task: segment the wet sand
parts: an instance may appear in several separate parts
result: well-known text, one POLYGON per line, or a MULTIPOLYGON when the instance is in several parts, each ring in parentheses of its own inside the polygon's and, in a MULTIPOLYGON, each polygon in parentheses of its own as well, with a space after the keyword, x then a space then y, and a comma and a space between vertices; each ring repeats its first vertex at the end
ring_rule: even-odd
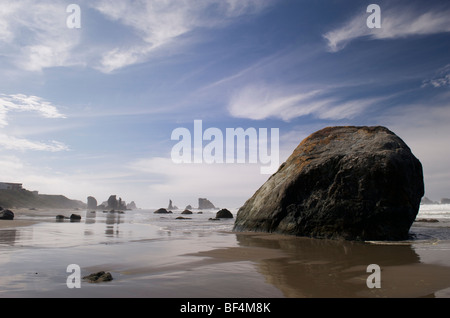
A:
MULTIPOLYGON (((14 228, 16 227, 29 226, 43 221, 39 218, 41 217, 55 216, 59 210, 51 211, 53 210, 45 210, 39 211, 27 209, 14 209, 13 213, 14 213, 14 220, 0 220, 0 229, 14 228)), ((67 213, 69 211, 64 211, 67 213)))
POLYGON ((51 211, 43 212, 26 210, 17 212, 17 220, 0 222, 0 263, 2 270, 0 277, 0 297, 91 297, 214 298, 345 298, 450 297, 450 244, 448 240, 432 237, 427 234, 438 231, 448 231, 448 227, 440 228, 441 224, 415 224, 411 230, 422 233, 423 239, 400 242, 374 242, 370 243, 314 239, 262 233, 234 233, 230 231, 171 231, 164 231, 152 226, 118 221, 119 216, 99 215, 96 222, 54 224, 54 214, 69 215, 75 211, 51 211), (66 266, 73 263, 79 264, 83 275, 102 270, 111 272, 114 278, 112 282, 97 284, 82 282, 81 289, 69 289, 66 285, 67 274, 66 266), (369 264, 380 265, 381 288, 369 288, 366 281, 371 274, 366 271, 369 264), (63 232, 67 239, 60 238, 63 232), (105 219, 99 223, 99 216, 105 219))
POLYGON ((250 261, 255 262, 258 271, 263 274, 267 281, 281 291, 284 297, 294 298, 315 297, 355 297, 359 298, 374 297, 400 298, 409 297, 450 297, 450 246, 448 242, 434 244, 434 249, 430 249, 430 242, 414 244, 394 242, 390 243, 370 244, 357 242, 321 240, 286 236, 271 234, 241 233, 236 236, 242 247, 234 248, 217 249, 196 254, 209 257, 217 262, 250 261), (378 264, 381 269, 381 288, 369 288, 366 282, 372 271, 367 272, 368 264, 378 264), (417 254, 417 249, 425 250, 417 254))
POLYGON ((15 227, 28 226, 38 223, 37 221, 27 220, 20 220, 14 219, 16 220, 0 220, 0 229, 15 228, 15 227))

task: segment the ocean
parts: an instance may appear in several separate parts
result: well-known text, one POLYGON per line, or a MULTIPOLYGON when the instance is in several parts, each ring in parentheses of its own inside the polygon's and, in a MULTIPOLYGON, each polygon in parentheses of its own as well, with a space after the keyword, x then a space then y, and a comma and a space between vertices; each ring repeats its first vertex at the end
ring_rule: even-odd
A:
MULTIPOLYGON (((215 217, 217 210, 194 211, 192 215, 181 215, 182 210, 174 210, 172 214, 154 214, 152 209, 126 211, 122 214, 99 211, 24 211, 18 214, 17 219, 38 222, 32 225, 0 228, 0 297, 242 297, 351 297, 396 296, 395 292, 416 293, 422 296, 431 294, 437 297, 450 297, 450 281, 442 279, 436 281, 436 290, 401 288, 397 284, 398 275, 391 279, 393 287, 369 293, 362 277, 367 276, 365 266, 375 263, 384 266, 385 275, 401 266, 410 266, 417 277, 429 272, 438 273, 443 271, 450 279, 450 205, 422 205, 416 219, 436 219, 440 222, 415 222, 411 229, 411 240, 399 242, 347 242, 257 234, 246 235, 232 232, 234 219, 209 220, 215 217), (80 268, 80 277, 99 271, 110 271, 114 281, 98 284, 91 284, 82 280, 80 288, 69 288, 68 279, 73 277, 68 265, 74 265, 80 268), (81 214, 81 222, 56 221, 55 216, 62 213, 68 216, 72 213, 81 214), (190 219, 175 219, 181 216, 190 219)), ((229 209, 235 217, 238 209, 229 209)))
POLYGON ((425 204, 420 206, 419 212, 417 218, 432 218, 441 219, 445 220, 450 219, 450 204, 425 204))

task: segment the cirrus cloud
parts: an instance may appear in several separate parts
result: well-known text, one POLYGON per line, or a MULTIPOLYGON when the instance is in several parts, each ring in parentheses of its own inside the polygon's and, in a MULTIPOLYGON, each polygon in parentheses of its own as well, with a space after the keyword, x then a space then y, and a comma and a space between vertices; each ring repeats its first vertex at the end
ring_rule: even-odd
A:
POLYGON ((269 118, 277 118, 288 121, 298 117, 306 116, 310 115, 320 119, 332 120, 351 119, 360 114, 370 106, 376 103, 381 98, 342 99, 335 97, 329 97, 330 93, 330 89, 315 89, 305 92, 301 88, 295 87, 289 88, 264 83, 250 84, 236 91, 229 101, 228 110, 233 117, 250 119, 255 120, 261 120, 269 118))
MULTIPOLYGON (((8 113, 13 112, 34 112, 45 118, 66 118, 54 105, 40 97, 36 96, 29 96, 22 94, 14 94, 10 95, 4 94, 0 94, 0 128, 5 128, 8 124, 8 113)), ((50 151, 52 152, 68 150, 68 148, 64 143, 56 141, 51 141, 46 143, 42 142, 32 141, 22 138, 15 137, 5 133, 0 133, 0 147, 10 150, 27 150, 50 151)))
POLYGON ((327 41, 329 51, 336 52, 342 50, 351 42, 359 38, 379 39, 393 39, 402 38, 419 35, 426 35, 446 32, 450 32, 450 25, 449 21, 450 9, 446 9, 440 10, 436 8, 432 8, 425 12, 416 8, 405 8, 405 6, 397 7, 389 7, 381 6, 381 19, 382 21, 381 28, 368 28, 366 24, 367 15, 364 10, 360 10, 356 15, 341 26, 325 33, 323 36, 327 41))
POLYGON ((164 47, 181 44, 180 37, 185 36, 194 31, 203 28, 215 28, 227 25, 233 22, 242 15, 259 13, 268 6, 272 5, 274 1, 260 0, 223 0, 219 1, 209 0, 199 0, 193 1, 185 0, 121 1, 112 5, 110 1, 103 0, 89 5, 93 8, 112 21, 118 22, 134 31, 139 40, 131 45, 118 46, 102 52, 100 62, 97 68, 106 73, 131 65, 144 62, 150 58, 154 52, 164 47))

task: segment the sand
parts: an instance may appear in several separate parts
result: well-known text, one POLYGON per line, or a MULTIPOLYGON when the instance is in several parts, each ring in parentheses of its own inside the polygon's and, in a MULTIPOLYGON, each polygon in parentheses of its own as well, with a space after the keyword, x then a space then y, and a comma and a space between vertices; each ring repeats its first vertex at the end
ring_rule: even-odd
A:
POLYGON ((61 214, 69 215, 75 211, 50 211, 44 212, 23 210, 15 212, 18 217, 12 221, 0 221, 0 265, 2 269, 0 276, 0 297, 92 297, 213 298, 349 298, 450 297, 450 241, 427 235, 436 231, 448 231, 437 224, 416 224, 413 230, 424 234, 425 239, 399 242, 356 242, 314 239, 263 233, 234 233, 230 231, 197 232, 193 231, 167 232, 145 225, 106 222, 70 224, 69 222, 58 224, 54 223, 54 215, 61 214), (84 282, 81 289, 68 289, 65 283, 67 278, 66 266, 73 263, 80 264, 83 276, 101 270, 112 272, 114 281, 94 286, 84 282), (372 272, 366 272, 369 264, 377 264, 380 268, 380 288, 369 288, 367 281, 372 272), (68 239, 61 239, 62 233, 67 235, 68 239))

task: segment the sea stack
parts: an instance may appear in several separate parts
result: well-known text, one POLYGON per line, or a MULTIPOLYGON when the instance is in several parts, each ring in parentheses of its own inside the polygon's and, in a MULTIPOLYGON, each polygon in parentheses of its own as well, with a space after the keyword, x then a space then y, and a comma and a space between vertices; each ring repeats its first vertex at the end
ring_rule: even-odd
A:
POLYGON ((212 202, 205 198, 199 198, 198 201, 198 205, 199 203, 198 209, 214 209, 216 208, 212 202))
POLYGON ((416 217, 424 190, 422 165, 403 140, 385 127, 365 127, 346 126, 344 127, 328 127, 314 133, 302 141, 287 160, 238 211, 234 227, 234 231, 253 231, 272 232, 309 237, 354 240, 402 240, 408 238, 410 228, 416 217))
POLYGON ((97 209, 97 204, 98 204, 96 199, 94 197, 90 196, 88 196, 87 199, 87 209, 89 210, 93 210, 97 209))

